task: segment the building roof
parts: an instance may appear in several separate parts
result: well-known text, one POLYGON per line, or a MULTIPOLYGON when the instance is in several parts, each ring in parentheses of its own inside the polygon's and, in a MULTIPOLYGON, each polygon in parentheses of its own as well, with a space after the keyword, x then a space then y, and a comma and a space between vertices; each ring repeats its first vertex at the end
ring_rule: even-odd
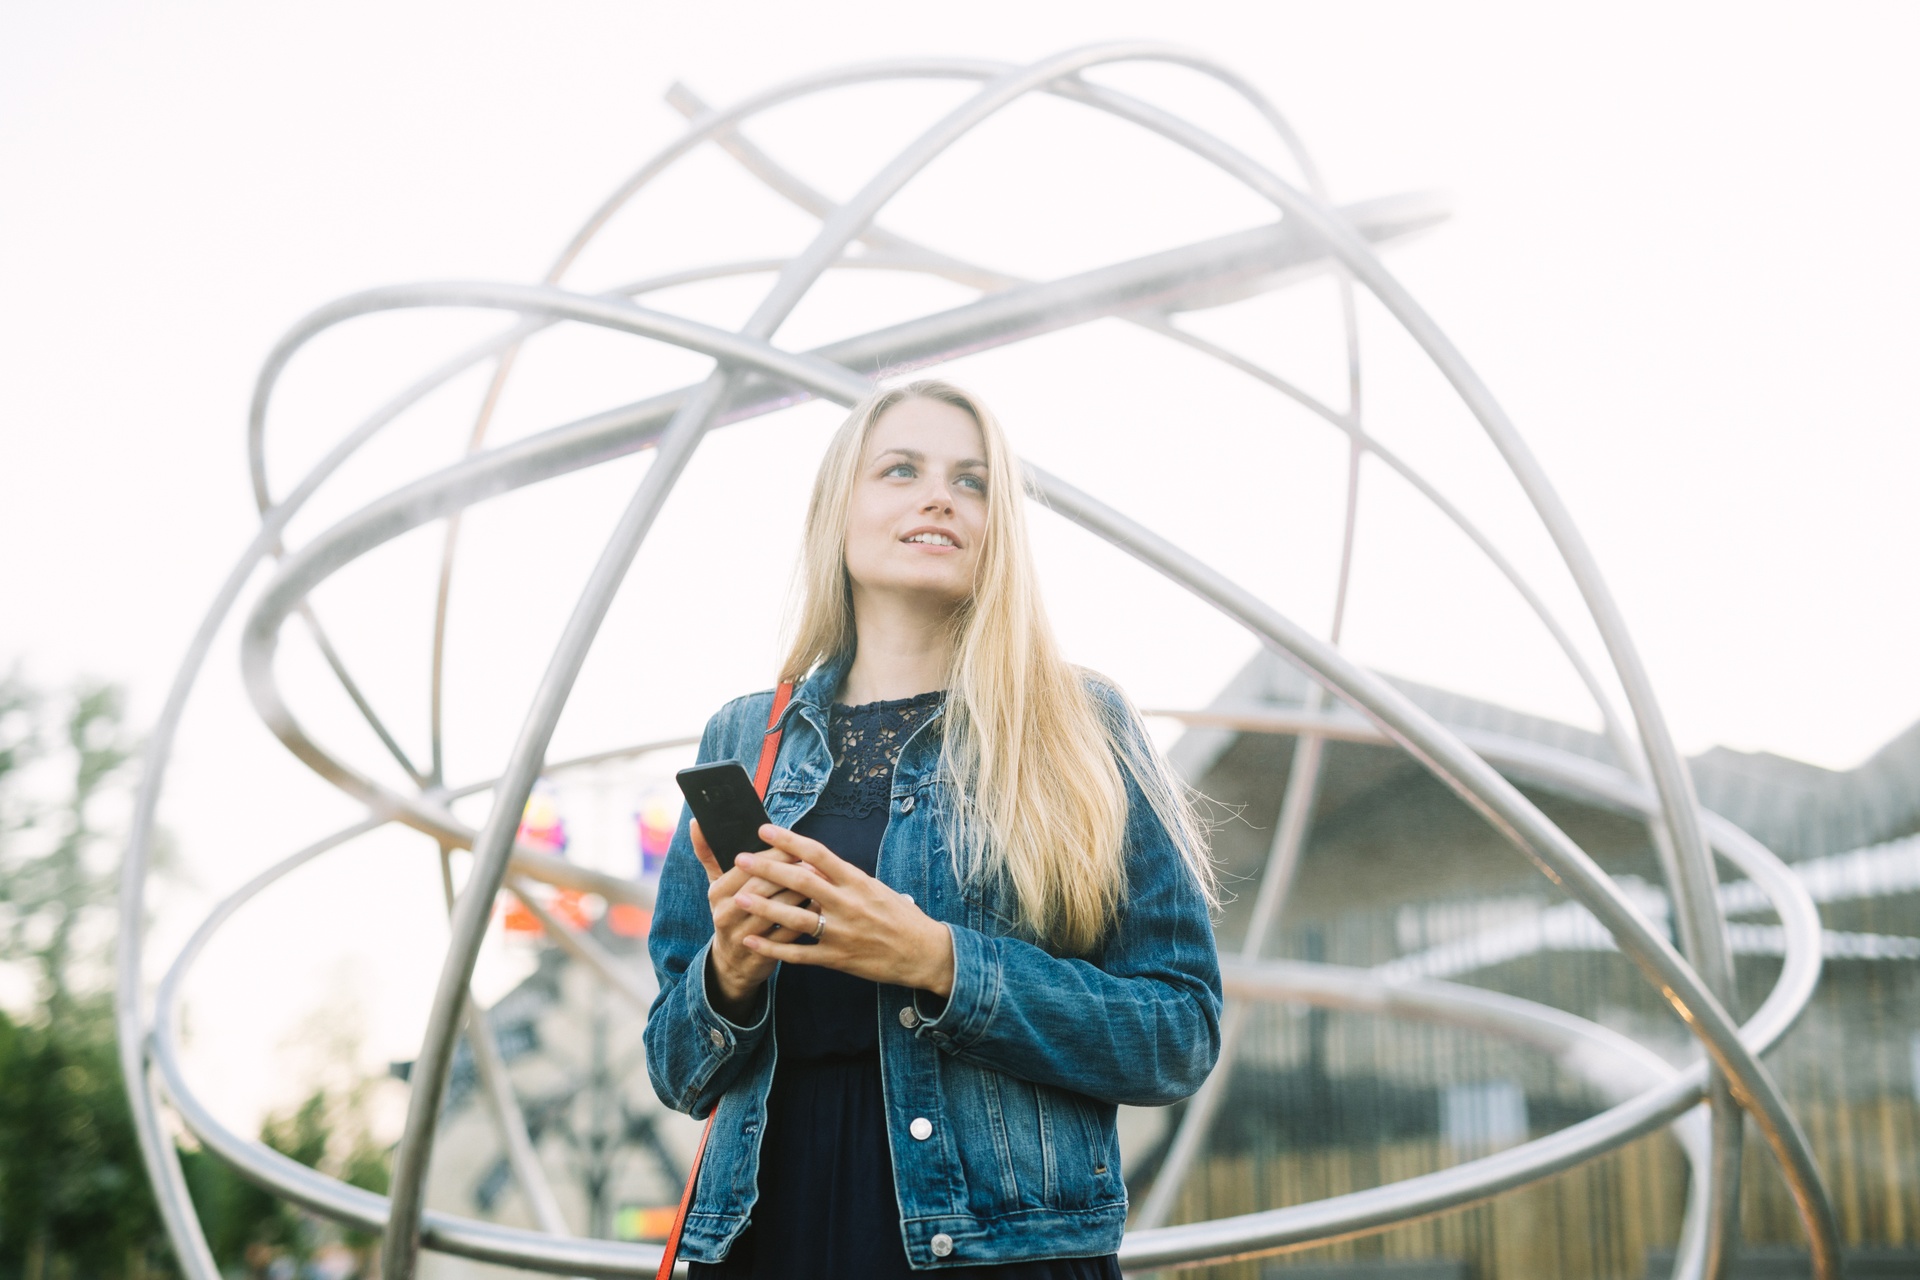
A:
MULTIPOLYGON (((1838 771, 1768 753, 1748 753, 1717 746, 1688 761, 1701 804, 1731 821, 1790 861, 1833 854, 1920 832, 1920 723, 1914 724, 1853 769, 1838 771)), ((1418 705, 1450 728, 1480 730, 1535 742, 1608 763, 1618 763, 1614 750, 1602 734, 1418 682, 1385 677, 1418 705)), ((1233 677, 1209 706, 1217 711, 1261 705, 1297 709, 1305 704, 1309 679, 1289 661, 1264 648, 1233 677)), ((1195 728, 1182 735, 1169 753, 1173 764, 1190 780, 1200 780, 1240 735, 1236 729, 1195 728)))

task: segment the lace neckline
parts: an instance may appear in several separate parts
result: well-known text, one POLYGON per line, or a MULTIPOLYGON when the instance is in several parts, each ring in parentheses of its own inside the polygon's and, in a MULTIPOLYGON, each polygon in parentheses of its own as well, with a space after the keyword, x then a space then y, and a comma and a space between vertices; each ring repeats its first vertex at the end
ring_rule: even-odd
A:
POLYGON ((834 716, 849 715, 870 715, 897 711, 909 708, 931 707, 943 703, 946 690, 934 690, 902 699, 881 700, 855 705, 850 705, 838 702, 832 703, 831 710, 834 716))
POLYGON ((819 813, 862 820, 890 803, 892 780, 901 750, 911 735, 935 716, 944 702, 945 692, 937 690, 907 698, 877 701, 854 706, 836 703, 830 708, 829 743, 835 767, 815 807, 819 813))

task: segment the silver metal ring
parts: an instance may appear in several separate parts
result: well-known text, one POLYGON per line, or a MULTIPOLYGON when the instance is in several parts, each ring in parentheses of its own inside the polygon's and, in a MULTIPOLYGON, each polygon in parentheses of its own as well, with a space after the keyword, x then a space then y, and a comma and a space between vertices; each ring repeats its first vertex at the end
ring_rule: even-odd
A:
POLYGON ((817 942, 822 936, 826 926, 826 920, 824 914, 816 912, 817 922, 816 927, 811 936, 817 942))
MULTIPOLYGON (((1465 741, 1237 583, 1063 482, 1029 467, 1026 478, 1040 502, 1159 571, 1297 661, 1375 723, 1366 732, 1405 747, 1567 886, 1677 1003, 1725 1073, 1739 1081, 1797 1196, 1821 1276, 1837 1274, 1837 1232, 1805 1140, 1754 1056, 1792 1024, 1819 979, 1819 922, 1810 896, 1776 858, 1697 806, 1626 627, 1574 525, 1486 386, 1367 246, 1441 216, 1423 200, 1335 211, 1292 131, 1248 84, 1209 61, 1166 48, 1115 44, 1020 68, 960 60, 897 62, 823 73, 702 116, 595 212, 540 285, 454 284, 373 289, 318 310, 277 345, 257 383, 248 425, 250 462, 263 522, 196 633, 153 735, 123 867, 117 1015, 122 1064, 145 1160, 184 1271, 197 1280, 219 1280, 156 1103, 164 1093, 215 1155, 297 1203, 386 1236, 382 1263, 390 1280, 412 1280, 419 1246, 557 1273, 641 1276, 657 1267, 659 1247, 564 1239, 428 1212, 422 1199, 430 1152, 492 893, 474 893, 458 918, 422 1046, 390 1200, 348 1187, 223 1129, 186 1087, 175 1043, 181 979, 211 932, 264 886, 361 831, 395 820, 476 855, 473 883, 495 888, 516 875, 579 878, 581 870, 526 865, 512 829, 608 601, 700 436, 711 426, 773 411, 800 394, 853 404, 872 388, 859 370, 917 364, 1130 310, 1140 293, 1119 278, 1151 280, 1155 299, 1210 297, 1211 280, 1275 280, 1274 266, 1333 260, 1379 300, 1452 384, 1509 463, 1585 598, 1639 730, 1631 734, 1602 684, 1525 582, 1455 507, 1364 433, 1359 413, 1325 406, 1270 372, 1170 326, 1153 328, 1276 389, 1400 472, 1489 556, 1546 624, 1589 689, 1623 767, 1544 753, 1553 774, 1581 779, 1663 826, 1675 845, 1670 876, 1685 957, 1648 929, 1588 856, 1490 765, 1512 742, 1465 741), (430 765, 411 760, 321 641, 330 666, 417 791, 391 789, 310 737, 280 694, 271 661, 282 621, 297 610, 321 633, 305 598, 320 581, 403 531, 502 493, 647 447, 656 458, 577 607, 496 791, 495 822, 477 832, 444 809, 439 788, 442 643, 434 646, 430 765), (1036 285, 1003 280, 908 243, 885 265, 986 281, 991 298, 798 355, 769 340, 812 281, 832 267, 904 180, 991 114, 1026 92, 1054 93, 1160 134, 1281 208, 1282 224, 1036 285), (620 206, 679 157, 774 104, 824 89, 893 76, 988 81, 987 89, 900 154, 848 204, 824 209, 820 234, 782 273, 746 328, 729 333, 659 310, 560 288, 567 267, 620 206), (182 711, 214 642, 260 562, 285 550, 288 559, 247 616, 242 668, 250 700, 293 753, 369 807, 363 823, 298 853, 224 900, 170 968, 150 1026, 141 1005, 143 909, 153 824, 182 711), (482 452, 483 408, 467 457, 379 499, 307 544, 282 548, 286 526, 339 467, 412 404, 474 362, 496 358, 498 388, 522 339, 556 323, 598 326, 683 347, 720 361, 721 376, 482 452), (356 428, 276 504, 266 487, 265 428, 276 382, 293 353, 326 328, 374 311, 446 305, 515 312, 518 324, 427 375, 356 428), (1304 192, 1186 120, 1075 75, 1093 65, 1139 58, 1178 62, 1232 87, 1275 127, 1307 178, 1304 192), (1708 843, 1722 853, 1777 889, 1791 954, 1774 993, 1745 1030, 1733 1026, 1713 994, 1725 977, 1708 843)), ((1668 1121, 1707 1087, 1705 1062, 1582 1125, 1434 1174, 1311 1204, 1130 1234, 1120 1253, 1130 1270, 1271 1251, 1439 1212, 1564 1169, 1668 1121)), ((1493 1024, 1482 995, 1385 986, 1324 967, 1251 977, 1239 998, 1302 998, 1352 1008, 1377 1000, 1471 1024, 1493 1024)), ((1739 1129, 1715 1115, 1708 1164, 1737 1147, 1739 1129)), ((1502 1025, 1563 1026, 1546 1011, 1508 1009, 1502 1025)), ((1173 1196, 1181 1161, 1170 1157, 1160 1176, 1173 1196)), ((537 1185, 538 1162, 519 1161, 513 1173, 537 1185)), ((1285 879, 1275 875, 1270 916, 1285 903, 1285 879)), ((645 895, 608 877, 606 896, 645 895)), ((1697 1172, 1696 1199, 1713 1200, 1709 1177, 1697 1172)), ((1358 386, 1357 348, 1348 337, 1349 378, 1358 386)), ((1197 1149, 1204 1106, 1188 1109, 1197 1149)), ((698 269, 730 275, 754 263, 698 269)))

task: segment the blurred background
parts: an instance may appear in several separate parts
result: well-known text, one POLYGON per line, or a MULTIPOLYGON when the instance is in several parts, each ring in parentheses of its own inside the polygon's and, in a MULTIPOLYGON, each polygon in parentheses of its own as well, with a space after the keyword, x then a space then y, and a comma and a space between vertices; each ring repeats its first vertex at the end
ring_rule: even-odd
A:
MULTIPOLYGON (((1920 1238, 1920 948, 1920 743, 1919 592, 1920 393, 1912 385, 1920 89, 1908 69, 1920 22, 1912 7, 1183 4, 361 4, 75 3, 0 5, 0 937, 0 1276, 138 1275, 170 1268, 130 1141, 106 1015, 113 875, 143 739, 195 625, 257 524, 244 437, 256 369, 305 313, 349 291, 406 280, 537 280, 591 209, 684 126, 687 103, 726 104, 799 73, 913 53, 1025 61, 1092 41, 1143 36, 1193 46, 1242 72, 1289 116, 1339 202, 1442 190, 1452 216, 1382 254, 1512 413, 1598 555, 1707 803, 1831 884, 1827 986, 1775 1064, 1815 1139, 1851 1246, 1896 1254, 1920 1238)), ((393 829, 352 843, 260 898, 215 941, 187 993, 187 1072, 226 1124, 365 1186, 381 1186, 445 937, 439 866, 425 838, 393 829)), ((1323 634, 1333 605, 1347 446, 1324 422, 1114 320, 943 366, 988 398, 1026 456, 1164 533, 1323 634)), ((1558 1127, 1606 1105, 1591 1085, 1469 1037, 1277 1008, 1248 1040, 1229 1117, 1190 1184, 1179 1217, 1240 1213, 1405 1176, 1558 1127)), ((554 741, 553 759, 695 734, 719 702, 770 682, 806 484, 839 412, 812 403, 713 434, 637 560, 554 741), (713 562, 758 610, 715 627, 697 609, 713 562)), ((1619 958, 1597 943, 1506 952, 1447 970, 1420 956, 1564 905, 1547 884, 1398 757, 1339 746, 1276 954, 1422 969, 1570 1007, 1682 1057, 1688 1045, 1619 958)), ((1011 275, 1048 279, 1258 224, 1271 212, 1191 159, 1062 103, 1033 102, 982 129, 887 209, 890 228, 1011 275)), ((1502 579, 1403 484, 1365 471, 1345 646, 1443 717, 1607 757, 1586 692, 1502 579)), ((476 978, 574 1230, 645 1238, 686 1159, 687 1133, 632 1068, 638 1023, 506 903, 476 978)), ((559 630, 644 455, 505 496, 468 516, 447 642, 446 776, 459 785, 497 773, 559 630)), ((161 811, 166 857, 152 896, 151 977, 219 896, 358 810, 288 755, 247 705, 230 623, 190 704, 161 811)), ((1392 1235, 1220 1273, 1638 1276, 1676 1237, 1683 1166, 1663 1135, 1538 1189, 1392 1235)), ((1305 691, 1237 628, 1059 520, 1037 521, 1051 609, 1071 658, 1112 675, 1145 708, 1301 702, 1305 691)), ((1362 301, 1367 423, 1487 528, 1563 618, 1580 618, 1577 594, 1491 447, 1403 334, 1362 301)), ((718 259, 791 254, 816 224, 710 146, 624 211, 566 278, 582 292, 718 259)), ((268 419, 266 478, 277 496, 379 403, 499 321, 442 311, 373 318, 329 333, 291 365, 268 419)), ((406 753, 422 758, 439 533, 423 529, 354 564, 316 594, 329 636, 406 753)), ((556 775, 531 805, 522 834, 591 869, 644 878, 677 811, 673 749, 556 775)), ((842 198, 967 90, 942 85, 851 89, 760 117, 749 137, 812 186, 842 198)), ((557 332, 528 348, 488 436, 507 441, 701 375, 703 360, 600 333, 557 332)), ((365 1272, 369 1245, 277 1207, 185 1142, 191 1182, 222 1265, 280 1279, 365 1272)), ((1333 284, 1324 278, 1190 321, 1338 405, 1347 384, 1333 284)), ((359 455, 293 524, 294 544, 464 449, 486 370, 456 380, 359 455)), ((1242 886, 1264 856, 1291 747, 1270 735, 1187 734, 1165 717, 1153 726, 1193 781, 1240 813, 1218 844, 1242 886)), ((795 349, 968 300, 955 283, 853 271, 815 292, 778 337, 795 349)), ((432 1204, 509 1222, 529 1219, 479 1108, 457 1067, 432 1204)), ((399 777, 310 640, 290 628, 280 675, 316 736, 399 777)), ((1100 74, 1282 165, 1251 111, 1189 73, 1129 68, 1100 74)), ((1615 873, 1658 880, 1644 831, 1543 792, 1538 798, 1615 873)), ((737 326, 765 284, 753 277, 656 294, 650 305, 737 326)), ((1750 1238, 1791 1251, 1798 1232, 1775 1175, 1754 1155, 1746 1182, 1750 1238)), ((547 900, 635 965, 644 925, 589 897, 547 900)), ((1136 1196, 1164 1150, 1168 1116, 1141 1113, 1126 1131, 1136 1196)), ((1741 956, 1742 991, 1758 1001, 1779 963, 1758 933, 1741 956)), ((1250 890, 1220 925, 1233 945, 1250 890)))

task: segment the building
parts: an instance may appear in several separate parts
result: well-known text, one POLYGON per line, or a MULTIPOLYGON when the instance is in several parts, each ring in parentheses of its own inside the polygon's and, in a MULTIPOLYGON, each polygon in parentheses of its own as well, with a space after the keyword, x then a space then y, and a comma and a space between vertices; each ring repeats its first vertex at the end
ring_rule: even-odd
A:
MULTIPOLYGON (((1701 801, 1785 858, 1813 889, 1827 930, 1823 984, 1797 1026, 1767 1060, 1811 1136, 1849 1248, 1861 1251, 1852 1274, 1920 1274, 1920 743, 1917 724, 1855 769, 1839 773, 1779 757, 1714 749, 1690 762, 1701 801)), ((1309 838, 1270 956, 1312 959, 1472 983, 1563 1008, 1624 1032, 1678 1063, 1694 1051, 1678 1021, 1579 906, 1569 902, 1504 839, 1406 754, 1386 746, 1329 741, 1309 838)), ((1256 1009, 1204 1159, 1189 1177, 1175 1222, 1237 1214, 1355 1190, 1449 1165, 1593 1115, 1613 1101, 1547 1056, 1469 1032, 1337 1012, 1275 1007, 1256 1009)), ((1210 1269, 1215 1276, 1477 1277, 1640 1277, 1677 1239, 1687 1171, 1677 1143, 1662 1132, 1583 1168, 1475 1208, 1326 1249, 1210 1269)), ((1217 805, 1216 851, 1234 896, 1218 927, 1223 953, 1243 938, 1296 743, 1291 736, 1196 728, 1173 747, 1175 765, 1217 805)), ((1657 859, 1642 822, 1525 781, 1521 788, 1658 917, 1667 909, 1657 859)), ((1793 1208, 1763 1146, 1750 1138, 1743 1181, 1744 1275, 1788 1275, 1800 1236, 1793 1208)), ((1614 755, 1601 735, 1432 688, 1396 682, 1421 707, 1449 726, 1537 742, 1610 763, 1614 755)), ((1727 890, 1742 1010, 1749 1014, 1779 974, 1780 932, 1736 890, 1727 890)), ((1215 710, 1303 708, 1308 684, 1288 663, 1263 651, 1216 698, 1215 710)), ((1132 1116, 1129 1181, 1138 1194, 1153 1179, 1178 1110, 1132 1116)))

